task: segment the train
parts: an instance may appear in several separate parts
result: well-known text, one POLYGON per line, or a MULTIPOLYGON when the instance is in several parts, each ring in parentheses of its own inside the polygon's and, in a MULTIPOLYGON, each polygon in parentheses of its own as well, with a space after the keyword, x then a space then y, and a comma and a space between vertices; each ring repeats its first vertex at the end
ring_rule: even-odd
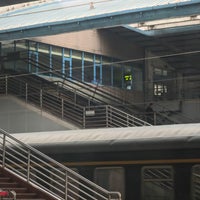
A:
POLYGON ((58 131, 23 133, 13 133, 12 136, 46 154, 57 161, 74 170, 85 177, 110 191, 120 191, 123 200, 200 200, 200 123, 182 124, 136 127, 116 128, 85 129, 81 130, 58 131))

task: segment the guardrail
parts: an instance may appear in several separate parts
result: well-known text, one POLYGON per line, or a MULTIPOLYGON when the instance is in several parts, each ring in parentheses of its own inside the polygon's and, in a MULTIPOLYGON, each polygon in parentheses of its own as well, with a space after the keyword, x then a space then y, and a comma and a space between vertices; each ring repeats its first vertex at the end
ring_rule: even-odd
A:
POLYGON ((5 77, 4 86, 2 85, 3 90, 5 94, 9 94, 14 95, 24 100, 28 103, 36 105, 42 111, 48 112, 61 119, 75 124, 81 128, 89 128, 112 127, 119 127, 140 126, 144 126, 144 125, 148 126, 152 124, 150 124, 132 115, 126 113, 114 107, 109 105, 95 106, 81 106, 79 105, 65 93, 61 93, 61 92, 51 88, 49 89, 45 86, 43 89, 42 85, 38 85, 30 84, 19 79, 14 77, 5 77))
POLYGON ((95 126, 102 127, 125 127, 144 126, 151 126, 151 124, 136 117, 120 110, 112 106, 108 105, 103 105, 105 106, 95 106, 85 107, 85 112, 84 110, 85 116, 85 125, 86 127, 95 128, 95 126))
POLYGON ((4 130, 0 129, 0 165, 5 169, 16 175, 27 182, 41 189, 56 199, 63 200, 75 199, 100 200, 121 200, 121 194, 118 192, 110 192, 88 180, 74 171, 68 168, 35 149, 30 146, 23 143, 15 138, 4 130))

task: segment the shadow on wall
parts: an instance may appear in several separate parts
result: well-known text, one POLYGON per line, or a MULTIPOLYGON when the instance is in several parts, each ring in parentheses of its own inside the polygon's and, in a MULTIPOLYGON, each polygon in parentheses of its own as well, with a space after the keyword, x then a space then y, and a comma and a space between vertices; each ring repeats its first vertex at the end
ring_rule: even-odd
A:
POLYGON ((67 130, 74 129, 67 124, 69 123, 66 123, 60 120, 47 115, 47 114, 43 113, 35 108, 30 108, 32 107, 21 102, 13 97, 7 97, 1 97, 0 100, 0 128, 1 128, 11 133, 28 132, 52 131, 67 130))

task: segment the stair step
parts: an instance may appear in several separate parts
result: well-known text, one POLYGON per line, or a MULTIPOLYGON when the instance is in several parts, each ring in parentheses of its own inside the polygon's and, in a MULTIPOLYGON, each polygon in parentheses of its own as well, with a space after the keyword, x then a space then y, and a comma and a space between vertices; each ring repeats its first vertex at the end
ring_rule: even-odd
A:
MULTIPOLYGON (((46 198, 45 193, 43 193, 33 189, 34 190, 29 189, 32 187, 28 186, 29 187, 24 186, 24 182, 23 184, 19 179, 19 183, 16 179, 11 176, 9 178, 9 174, 8 177, 6 173, 5 174, 1 172, 0 173, 0 189, 4 191, 14 191, 16 194, 16 199, 19 200, 49 200, 48 196, 48 194, 46 198)), ((50 198, 51 200, 54 198, 50 198)), ((12 193, 11 197, 13 195, 12 193)), ((11 199, 13 198, 8 198, 11 199)))
MULTIPOLYGON (((28 199, 29 200, 47 200, 43 198, 30 198, 32 199, 28 199)), ((17 198, 17 200, 28 200, 26 199, 28 198, 17 198)))
POLYGON ((0 182, 3 182, 10 181, 12 180, 8 177, 0 177, 0 182))
POLYGON ((19 184, 16 182, 0 182, 0 188, 5 187, 17 187, 19 184))
POLYGON ((25 198, 29 199, 32 198, 37 197, 37 194, 35 193, 17 193, 16 191, 17 196, 17 200, 19 198, 25 198))
POLYGON ((19 187, 20 188, 12 187, 3 187, 0 189, 5 190, 10 190, 11 191, 12 190, 18 193, 23 193, 27 192, 27 188, 19 187))

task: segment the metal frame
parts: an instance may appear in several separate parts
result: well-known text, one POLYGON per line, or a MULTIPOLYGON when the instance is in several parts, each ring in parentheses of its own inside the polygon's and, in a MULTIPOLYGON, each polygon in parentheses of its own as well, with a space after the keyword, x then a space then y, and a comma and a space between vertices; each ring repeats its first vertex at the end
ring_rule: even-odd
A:
POLYGON ((29 184, 35 187, 39 188, 48 194, 58 199, 63 200, 78 198, 90 200, 108 200, 112 199, 121 200, 121 194, 118 192, 110 192, 97 185, 78 174, 77 173, 61 164, 42 153, 28 145, 25 144, 15 138, 4 130, 0 129, 0 166, 6 170, 24 180, 29 184), (54 181, 54 185, 50 184, 54 181))

